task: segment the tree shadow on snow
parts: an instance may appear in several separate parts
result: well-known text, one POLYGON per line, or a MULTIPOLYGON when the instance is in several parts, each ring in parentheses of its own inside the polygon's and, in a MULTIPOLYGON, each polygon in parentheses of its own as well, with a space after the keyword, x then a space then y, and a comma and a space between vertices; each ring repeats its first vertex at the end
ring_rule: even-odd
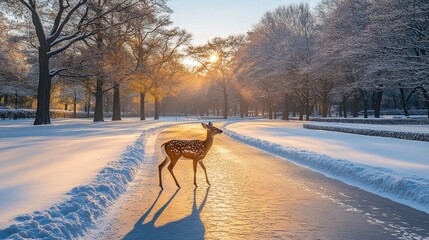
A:
POLYGON ((153 219, 148 222, 144 223, 146 219, 152 211, 161 195, 162 191, 160 191, 154 202, 136 223, 133 230, 126 235, 122 240, 132 240, 137 239, 141 240, 148 239, 204 239, 205 229, 204 225, 200 218, 200 214, 206 203, 210 187, 206 191, 204 198, 198 209, 196 203, 196 189, 194 189, 192 212, 190 215, 176 221, 170 222, 162 226, 155 227, 155 223, 157 220, 175 197, 180 189, 178 189, 162 207, 154 214, 153 219))

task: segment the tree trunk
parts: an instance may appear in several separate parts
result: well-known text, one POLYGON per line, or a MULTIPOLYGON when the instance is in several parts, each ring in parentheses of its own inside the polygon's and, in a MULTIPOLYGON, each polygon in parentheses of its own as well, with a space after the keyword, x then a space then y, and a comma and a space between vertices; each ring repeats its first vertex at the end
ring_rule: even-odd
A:
POLYGON ((268 106, 268 117, 271 121, 273 118, 273 111, 272 106, 270 103, 268 106))
POLYGON ((284 95, 284 102, 283 117, 282 119, 285 120, 289 120, 289 96, 286 92, 284 95))
POLYGON ((374 117, 376 118, 380 118, 381 102, 382 100, 383 90, 376 90, 378 91, 374 92, 374 104, 373 102, 374 110, 374 117))
POLYGON ((269 96, 268 99, 267 103, 268 109, 268 116, 270 120, 273 119, 274 111, 274 107, 273 100, 272 96, 269 96))
POLYGON ((306 97, 305 103, 305 107, 306 121, 309 121, 310 119, 310 106, 308 97, 306 97))
POLYGON ((96 94, 95 105, 94 122, 100 122, 104 121, 103 114, 103 87, 104 83, 102 80, 98 79, 97 78, 96 85, 96 94))
POLYGON ((368 99, 366 95, 362 90, 361 93, 361 94, 364 105, 364 118, 368 118, 368 99))
POLYGON ((15 92, 15 109, 18 109, 18 93, 16 89, 15 92))
POLYGON ((227 91, 225 88, 223 92, 224 98, 224 107, 223 118, 226 119, 228 118, 228 109, 229 111, 228 102, 228 96, 227 91))
POLYGON ((140 94, 140 120, 146 120, 145 115, 145 94, 146 93, 142 92, 140 94))
POLYGON ((407 103, 404 90, 403 88, 400 88, 401 101, 404 112, 404 114, 407 118, 409 115, 407 107, 407 103))
POLYGON ((240 96, 240 102, 239 100, 240 106, 240 117, 243 118, 244 118, 245 114, 245 105, 244 100, 242 96, 240 96))
POLYGON ((428 117, 429 119, 429 101, 426 101, 426 104, 428 117))
POLYGON ((49 114, 50 106, 51 82, 51 77, 49 71, 49 58, 47 54, 48 50, 41 47, 39 47, 39 81, 38 85, 37 104, 36 116, 35 118, 34 125, 50 124, 50 112, 49 114))
POLYGON ((160 112, 160 103, 157 96, 156 98, 155 96, 155 111, 154 118, 155 120, 159 120, 160 112))
POLYGON ((121 117, 120 100, 120 84, 116 83, 113 88, 114 89, 113 100, 113 106, 112 121, 117 121, 122 120, 121 117))
POLYGON ((262 117, 266 116, 265 115, 265 106, 266 108, 265 104, 262 104, 262 110, 261 108, 262 112, 262 117))
POLYGON ((292 102, 292 117, 296 117, 296 103, 292 102))
POLYGON ((343 97, 342 102, 343 117, 345 118, 349 117, 347 115, 347 98, 343 97))
POLYGON ((327 117, 328 115, 328 99, 326 98, 322 98, 321 107, 322 117, 327 117))
POLYGON ((420 92, 422 95, 426 105, 427 109, 428 119, 429 117, 429 92, 422 86, 420 86, 416 88, 417 91, 421 91, 420 92))
POLYGON ((358 97, 355 93, 354 95, 353 102, 353 107, 352 112, 353 110, 353 116, 354 118, 358 117, 358 110, 359 112, 358 105, 358 97))
POLYGON ((302 121, 303 121, 304 109, 304 104, 305 106, 304 100, 301 100, 300 98, 299 105, 299 120, 302 121))
POLYGON ((107 93, 103 96, 103 103, 104 101, 103 110, 106 109, 106 113, 109 113, 110 109, 111 99, 111 94, 109 92, 105 92, 107 93))
POLYGON ((90 118, 91 104, 91 93, 89 93, 87 107, 87 111, 88 109, 87 114, 87 118, 90 118))
POLYGON ((73 104, 73 118, 77 118, 77 95, 78 94, 74 93, 73 104))

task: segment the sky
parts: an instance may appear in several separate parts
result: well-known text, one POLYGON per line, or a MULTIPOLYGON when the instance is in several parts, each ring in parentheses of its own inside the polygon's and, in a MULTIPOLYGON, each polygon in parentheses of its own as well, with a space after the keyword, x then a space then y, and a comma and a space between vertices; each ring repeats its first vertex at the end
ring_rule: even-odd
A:
MULTIPOLYGON (((259 20, 266 11, 272 10, 281 5, 285 5, 303 2, 295 0, 170 0, 168 4, 173 11, 172 18, 175 26, 183 28, 193 34, 193 43, 198 45, 203 44, 215 37, 225 37, 234 34, 244 34, 253 27, 259 20)), ((321 0, 303 0, 313 7, 321 0)))

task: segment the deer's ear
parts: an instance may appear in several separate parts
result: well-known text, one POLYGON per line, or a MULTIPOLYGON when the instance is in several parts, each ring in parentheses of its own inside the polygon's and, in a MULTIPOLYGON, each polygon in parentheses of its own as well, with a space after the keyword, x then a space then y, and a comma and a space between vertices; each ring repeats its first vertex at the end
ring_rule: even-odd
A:
POLYGON ((213 126, 213 125, 210 121, 208 125, 209 126, 213 126))
POLYGON ((203 123, 201 123, 203 127, 203 128, 208 129, 209 128, 208 125, 207 125, 203 123))

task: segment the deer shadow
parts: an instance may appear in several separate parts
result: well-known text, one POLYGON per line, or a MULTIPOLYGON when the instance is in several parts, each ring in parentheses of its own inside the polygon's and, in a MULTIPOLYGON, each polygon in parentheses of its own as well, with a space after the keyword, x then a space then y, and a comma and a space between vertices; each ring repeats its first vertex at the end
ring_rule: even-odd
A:
POLYGON ((146 219, 152 211, 161 196, 162 190, 159 193, 153 204, 149 208, 136 223, 133 230, 128 233, 122 240, 130 240, 139 239, 139 240, 150 239, 204 239, 205 229, 203 222, 201 221, 200 214, 206 203, 210 187, 208 187, 206 191, 205 196, 199 207, 197 207, 196 200, 196 188, 194 191, 192 211, 190 215, 176 221, 170 222, 162 226, 156 227, 155 223, 164 211, 176 196, 180 189, 178 189, 162 207, 157 211, 149 222, 144 223, 146 219))

